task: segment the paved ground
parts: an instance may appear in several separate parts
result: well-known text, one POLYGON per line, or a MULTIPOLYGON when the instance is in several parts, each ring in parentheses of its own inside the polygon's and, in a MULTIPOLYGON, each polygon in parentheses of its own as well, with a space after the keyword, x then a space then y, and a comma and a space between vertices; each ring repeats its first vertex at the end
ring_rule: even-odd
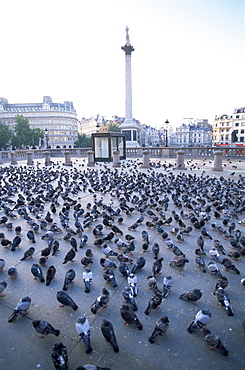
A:
MULTIPOLYGON (((12 241, 15 236, 15 226, 22 225, 22 241, 20 247, 14 252, 1 247, 0 257, 7 262, 0 276, 0 280, 6 279, 8 285, 4 292, 5 296, 0 298, 1 322, 1 335, 0 368, 5 370, 36 369, 54 369, 51 354, 53 344, 59 340, 67 346, 69 358, 69 370, 88 363, 117 370, 160 369, 241 369, 245 367, 245 352, 244 348, 245 334, 242 324, 245 317, 244 307, 245 299, 245 292, 240 283, 241 278, 245 277, 244 256, 234 263, 241 272, 240 276, 226 270, 219 264, 220 271, 230 280, 227 289, 234 312, 234 317, 228 317, 223 307, 219 307, 213 292, 217 278, 208 273, 204 274, 195 265, 196 240, 200 233, 196 230, 191 231, 190 236, 184 236, 184 242, 178 245, 190 261, 182 272, 169 266, 170 261, 174 259, 173 251, 166 249, 166 244, 155 228, 147 229, 145 222, 152 219, 145 213, 144 223, 133 233, 136 247, 132 257, 134 261, 143 254, 147 261, 144 269, 137 274, 139 291, 136 300, 139 309, 136 313, 143 325, 142 332, 131 326, 125 326, 120 314, 120 308, 123 302, 122 291, 127 285, 125 278, 120 275, 118 268, 114 270, 118 286, 113 288, 109 285, 105 285, 99 260, 103 255, 101 248, 95 247, 92 229, 86 229, 83 234, 88 236, 87 246, 78 249, 74 262, 62 263, 65 255, 70 248, 70 243, 63 240, 66 231, 55 235, 60 244, 60 250, 57 255, 49 257, 47 264, 43 267, 44 277, 49 266, 53 264, 58 272, 49 287, 39 281, 34 280, 30 270, 33 263, 38 263, 42 249, 47 246, 47 242, 41 239, 45 231, 41 230, 36 235, 35 253, 32 258, 21 262, 20 259, 31 244, 25 235, 30 228, 27 222, 15 212, 18 218, 10 220, 13 224, 13 231, 8 231, 5 225, 0 226, 0 232, 4 232, 6 238, 12 241), (164 299, 159 309, 152 311, 148 317, 144 313, 152 293, 147 287, 147 276, 151 274, 151 268, 154 260, 151 248, 154 242, 160 243, 160 257, 164 257, 162 273, 156 277, 161 290, 163 277, 171 273, 174 280, 172 290, 168 297, 164 299), (217 351, 210 351, 205 343, 201 332, 190 334, 186 330, 197 312, 203 308, 209 308, 213 314, 209 327, 219 335, 223 343, 229 351, 229 356, 225 357, 217 351), (62 289, 65 273, 70 267, 76 271, 75 282, 69 287, 67 292, 80 307, 75 311, 68 307, 61 308, 56 298, 56 292, 62 289), (79 341, 75 326, 77 318, 85 314, 91 326, 91 343, 94 351, 86 355, 83 343, 79 341), (93 285, 90 293, 85 293, 82 278, 83 267, 80 262, 85 253, 86 248, 92 248, 94 255, 91 267, 93 274, 93 285), (99 327, 104 317, 113 323, 120 351, 116 354, 104 340, 99 327), (58 338, 50 334, 41 340, 31 324, 34 319, 44 319, 62 332, 58 338), (148 339, 158 318, 165 315, 169 318, 170 326, 166 336, 158 338, 154 344, 149 344, 148 339), (19 300, 28 295, 32 300, 28 315, 19 318, 12 323, 8 323, 8 318, 19 300), (104 285, 109 290, 110 300, 107 307, 95 315, 91 314, 90 307, 104 285), (201 288, 203 295, 196 305, 179 299, 179 295, 189 289, 201 288), (149 233, 150 241, 148 252, 143 253, 141 233, 144 229, 149 233), (14 265, 17 269, 17 279, 10 279, 7 274, 7 269, 14 265)), ((172 167, 165 170, 162 164, 169 163, 174 164, 174 160, 155 161, 154 169, 141 169, 140 164, 133 165, 133 161, 125 161, 123 166, 130 174, 139 171, 153 177, 160 173, 170 181, 169 176, 196 175, 196 182, 202 177, 231 179, 233 188, 245 175, 244 162, 224 161, 224 172, 212 172, 212 162, 196 160, 188 162, 186 171, 178 171, 172 167)), ((116 170, 110 165, 96 164, 95 168, 88 169, 84 160, 73 160, 74 167, 64 167, 58 162, 51 168, 54 172, 63 170, 69 172, 69 183, 76 169, 83 174, 96 170, 100 173, 107 170, 106 176, 110 177, 110 171, 116 170)), ((229 240, 225 240, 217 231, 211 230, 210 222, 214 221, 222 226, 223 214, 219 220, 214 219, 213 206, 210 220, 205 226, 214 239, 219 239, 228 253, 232 251, 229 240)), ((88 202, 93 204, 94 198, 87 186, 86 190, 69 196, 79 201, 85 210, 88 202)), ((134 223, 141 214, 135 210, 129 217, 122 211, 123 222, 120 227, 124 234, 122 240, 129 231, 127 227, 134 223)), ((118 197, 113 197, 108 193, 102 194, 98 191, 98 200, 102 195, 104 204, 108 205, 113 199, 113 208, 118 209, 118 197)), ((206 264, 211 260, 208 251, 213 245, 213 240, 205 239, 206 264)), ((245 227, 237 223, 245 217, 242 213, 237 219, 231 220, 245 237, 245 227)), ((64 202, 60 196, 60 205, 52 216, 60 227, 59 214, 64 202)), ((179 215, 180 210, 174 206, 171 199, 168 210, 165 212, 166 218, 171 216, 174 208, 179 215)), ((22 192, 20 177, 16 194, 10 198, 16 200, 17 195, 22 192)), ((73 208, 70 212, 69 226, 74 227, 73 208)), ((50 202, 45 202, 43 217, 50 208, 50 202)), ((165 225, 164 230, 169 232, 176 223, 165 225)), ((92 222, 92 228, 103 220, 100 216, 97 221, 92 222)), ((111 228, 103 228, 104 235, 108 234, 111 228)), ((18 167, 27 165, 24 161, 18 163, 18 167)), ((4 216, 4 209, 0 208, 0 217, 4 216)), ((190 225, 190 219, 185 219, 186 226, 190 225)), ((45 168, 42 162, 38 166, 41 170, 45 168)), ((109 244, 116 251, 115 242, 109 244)), ((37 161, 32 169, 37 170, 37 161)), ((25 171, 31 171, 30 167, 25 167, 25 171)), ((1 178, 2 183, 10 179, 1 178)), ((75 236, 79 244, 81 238, 75 236)), ((112 257, 118 267, 119 262, 112 257)), ((177 239, 170 234, 175 243, 177 239)), ((52 183, 56 187, 57 180, 52 183)), ((212 192, 218 191, 217 186, 212 192)), ((123 196, 124 188, 120 190, 123 196)), ((183 208, 185 213, 189 209, 183 208)), ((84 217, 78 219, 83 222, 84 217)))

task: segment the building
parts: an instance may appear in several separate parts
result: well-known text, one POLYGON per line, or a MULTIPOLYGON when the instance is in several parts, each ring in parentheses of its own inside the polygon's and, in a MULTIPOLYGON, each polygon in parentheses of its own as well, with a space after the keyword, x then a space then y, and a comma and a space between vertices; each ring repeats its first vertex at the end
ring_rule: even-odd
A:
POLYGON ((234 109, 234 113, 231 115, 223 115, 219 117, 216 116, 212 126, 213 126, 213 144, 216 145, 220 144, 227 145, 241 144, 245 144, 245 107, 242 108, 234 109))
POLYGON ((5 124, 9 127, 13 129, 15 125, 15 118, 17 115, 21 115, 29 120, 30 128, 39 128, 45 132, 45 140, 39 143, 41 147, 60 148, 70 148, 74 147, 74 143, 78 137, 77 118, 76 111, 73 106, 73 103, 69 101, 65 101, 63 104, 59 103, 53 103, 51 97, 44 95, 42 103, 27 103, 9 104, 7 99, 3 98, 0 98, 0 122, 5 124))
POLYGON ((176 128, 175 144, 179 146, 212 146, 212 126, 208 124, 208 120, 202 119, 185 118, 182 125, 176 128))

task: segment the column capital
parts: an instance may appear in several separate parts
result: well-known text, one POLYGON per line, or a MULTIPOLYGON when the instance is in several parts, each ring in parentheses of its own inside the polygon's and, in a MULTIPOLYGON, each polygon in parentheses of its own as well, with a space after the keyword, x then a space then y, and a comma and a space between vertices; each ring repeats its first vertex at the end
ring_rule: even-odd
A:
POLYGON ((124 50, 125 54, 127 55, 131 55, 131 52, 135 50, 134 49, 132 45, 128 45, 126 44, 120 48, 123 50, 124 50))

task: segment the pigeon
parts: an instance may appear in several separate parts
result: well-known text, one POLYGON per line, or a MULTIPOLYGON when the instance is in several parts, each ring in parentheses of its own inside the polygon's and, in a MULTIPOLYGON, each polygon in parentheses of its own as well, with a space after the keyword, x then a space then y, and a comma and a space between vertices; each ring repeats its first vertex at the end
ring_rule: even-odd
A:
POLYGON ((103 307, 107 307, 107 303, 109 302, 110 297, 109 292, 106 288, 102 288, 101 292, 100 293, 94 302, 91 306, 91 312, 94 314, 96 314, 98 310, 102 308, 103 307))
POLYGON ((33 264, 31 268, 31 273, 33 274, 34 278, 35 279, 41 280, 39 281, 41 282, 45 282, 44 275, 43 277, 43 272, 39 264, 33 264))
POLYGON ((69 263, 67 262, 73 261, 76 255, 76 253, 74 249, 75 248, 71 248, 67 253, 64 258, 63 263, 64 264, 69 263))
POLYGON ((172 267, 175 267, 179 269, 180 270, 182 270, 185 266, 186 263, 189 263, 189 260, 186 258, 182 257, 177 260, 175 260, 171 261, 169 265, 172 267))
POLYGON ((49 267, 46 273, 46 286, 49 286, 54 277, 56 273, 56 268, 53 265, 49 266, 49 267))
POLYGON ((106 243, 102 245, 102 250, 106 257, 110 256, 110 257, 114 256, 112 257, 116 256, 115 257, 119 254, 118 253, 112 250, 113 249, 109 247, 108 244, 106 244, 106 243))
POLYGON ((135 274, 136 273, 143 269, 143 268, 145 265, 146 261, 144 257, 142 256, 140 256, 135 263, 132 268, 131 273, 135 274))
POLYGON ((125 323, 129 325, 131 324, 135 326, 136 326, 137 329, 141 331, 143 329, 143 325, 142 324, 139 320, 137 316, 133 310, 129 305, 122 305, 121 310, 120 308, 120 313, 122 318, 125 322, 125 323))
POLYGON ((172 249, 172 250, 176 257, 174 258, 178 258, 181 257, 185 258, 185 254, 182 252, 180 248, 177 247, 179 246, 174 245, 172 249))
POLYGON ((151 289, 158 288, 157 283, 157 281, 155 277, 156 276, 150 275, 147 277, 147 282, 149 289, 151 289))
POLYGON ((154 243, 152 247, 152 251, 154 255, 154 259, 157 260, 158 258, 159 253, 160 249, 159 245, 158 243, 154 243))
POLYGON ((92 352, 93 350, 91 346, 90 335, 90 325, 88 319, 85 317, 79 317, 75 325, 77 332, 80 338, 80 340, 82 340, 85 346, 85 350, 86 354, 88 354, 92 352))
POLYGON ((4 259, 2 258, 0 258, 0 272, 2 272, 5 266, 5 264, 6 264, 4 259))
POLYGON ((1 239, 1 245, 5 248, 7 249, 8 248, 11 246, 12 246, 12 244, 11 240, 7 239, 3 239, 2 241, 1 239))
POLYGON ((127 278, 129 275, 130 274, 129 269, 127 265, 125 263, 121 262, 119 266, 119 271, 121 274, 121 276, 123 276, 127 278))
POLYGON ((164 317, 161 317, 157 320, 153 331, 151 335, 148 339, 148 340, 150 343, 154 343, 157 336, 161 336, 165 335, 169 327, 169 320, 167 316, 162 316, 164 317))
POLYGON ((167 276, 163 278, 163 285, 164 285, 169 289, 171 289, 173 284, 173 279, 171 275, 167 275, 167 276))
POLYGON ((69 295, 67 292, 63 291, 58 291, 56 295, 57 300, 61 303, 60 307, 67 306, 73 308, 73 309, 75 312, 78 308, 77 304, 74 301, 69 295))
POLYGON ((239 275, 240 273, 240 272, 232 262, 231 260, 227 258, 223 258, 221 262, 221 264, 223 264, 227 272, 228 271, 232 271, 239 275))
POLYGON ((200 299, 202 297, 202 293, 200 289, 194 289, 190 291, 187 291, 187 292, 180 295, 179 297, 181 300, 190 301, 195 304, 196 304, 196 301, 200 299))
POLYGON ((9 278, 14 279, 16 278, 17 274, 17 268, 14 266, 10 266, 7 271, 7 272, 9 276, 9 278))
POLYGON ((220 287, 216 290, 215 295, 219 302, 221 306, 225 307, 228 316, 234 316, 234 314, 231 306, 229 297, 226 291, 221 287, 220 287))
POLYGON ((137 280, 138 280, 136 275, 132 273, 131 272, 127 279, 128 283, 129 286, 131 290, 134 297, 136 297, 138 293, 138 284, 137 280))
POLYGON ((13 240, 11 248, 11 251, 15 251, 18 246, 19 248, 21 241, 21 237, 17 235, 13 240))
POLYGON ((73 237, 71 237, 70 242, 71 245, 73 249, 77 252, 78 251, 77 244, 77 240, 73 237))
POLYGON ((110 343, 110 344, 113 349, 115 353, 117 353, 119 352, 119 348, 117 342, 113 326, 111 322, 103 318, 101 326, 101 330, 102 334, 107 342, 110 343))
POLYGON ((6 295, 4 294, 3 293, 4 289, 5 290, 7 286, 7 282, 5 280, 1 280, 3 281, 0 281, 0 297, 4 297, 6 295))
POLYGON ((8 319, 9 324, 10 323, 14 321, 18 316, 23 315, 28 313, 28 310, 30 306, 31 302, 31 298, 27 296, 26 296, 19 301, 17 305, 8 319))
POLYGON ((228 286, 228 279, 224 276, 220 277, 217 280, 214 292, 213 294, 215 295, 216 290, 220 287, 224 289, 228 286))
POLYGON ((221 259, 220 255, 215 247, 214 247, 210 249, 209 252, 211 259, 214 259, 216 262, 221 263, 222 261, 222 257, 221 259))
POLYGON ((116 282, 115 276, 113 270, 111 269, 106 269, 104 273, 103 274, 103 278, 105 279, 106 283, 110 284, 113 286, 111 287, 116 287, 118 284, 116 282))
POLYGON ((48 240, 53 237, 55 233, 52 231, 50 230, 48 231, 43 235, 41 237, 42 240, 48 240))
POLYGON ((117 268, 117 266, 114 262, 107 258, 102 258, 104 257, 100 258, 100 264, 104 269, 111 268, 109 269, 116 268, 117 268))
POLYGON ((204 258, 203 260, 202 256, 198 256, 198 254, 195 258, 195 262, 199 268, 200 268, 203 273, 206 273, 206 268, 204 258))
POLYGON ((86 267, 84 272, 83 273, 83 280, 85 287, 85 293, 89 293, 90 291, 90 287, 92 283, 92 272, 90 268, 86 267))
POLYGON ((211 349, 216 349, 221 352, 224 356, 228 356, 229 351, 225 348, 220 339, 214 332, 205 327, 202 330, 204 337, 205 340, 210 350, 211 349))
POLYGON ((197 312, 194 319, 190 325, 187 330, 190 333, 192 333, 194 329, 201 329, 207 325, 210 322, 211 318, 211 312, 210 310, 205 308, 197 312))
POLYGON ((32 243, 36 243, 34 231, 33 233, 33 230, 29 230, 27 233, 27 237, 32 243))
POLYGON ((156 261, 153 262, 152 269, 152 275, 154 276, 158 274, 161 274, 162 266, 162 262, 164 259, 162 256, 161 258, 156 260, 156 261))
POLYGON ((133 259, 129 258, 129 257, 122 253, 119 253, 117 257, 117 258, 119 262, 132 264, 133 263, 133 259))
POLYGON ((222 277, 222 275, 219 269, 218 270, 218 266, 215 263, 210 261, 208 264, 208 271, 209 271, 211 275, 217 275, 218 277, 222 277))
POLYGON ((60 330, 56 330, 51 324, 44 320, 33 320, 32 323, 33 326, 37 332, 41 334, 40 338, 45 337, 45 335, 52 334, 58 337, 60 333, 60 330))
POLYGON ((76 276, 75 270, 74 269, 70 269, 66 272, 64 282, 62 290, 67 291, 68 287, 74 280, 76 276))
POLYGON ((162 302, 162 293, 158 288, 154 288, 154 293, 148 303, 148 305, 144 313, 147 315, 149 315, 152 310, 153 309, 157 309, 160 305, 162 302))
POLYGON ((21 261, 25 260, 29 258, 31 258, 35 251, 35 248, 34 247, 30 247, 27 251, 24 252, 24 256, 20 259, 21 261))
POLYGON ((56 255, 59 250, 59 242, 56 240, 55 240, 52 245, 53 251, 52 252, 52 256, 56 255))
POLYGON ((132 307, 133 311, 137 311, 138 309, 137 305, 135 301, 134 296, 132 293, 131 289, 129 286, 125 288, 122 293, 125 303, 129 304, 132 307))
POLYGON ((68 359, 67 348, 64 344, 60 342, 57 342, 53 345, 51 357, 55 368, 57 370, 68 370, 68 359))

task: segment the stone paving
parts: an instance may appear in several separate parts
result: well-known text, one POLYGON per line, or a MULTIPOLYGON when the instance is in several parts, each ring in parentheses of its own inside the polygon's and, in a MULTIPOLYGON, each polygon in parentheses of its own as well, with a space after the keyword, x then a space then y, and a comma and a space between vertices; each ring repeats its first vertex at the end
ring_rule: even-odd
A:
MULTIPOLYGON (((201 272, 195 263, 196 240, 201 233, 195 229, 188 235, 184 235, 184 242, 178 244, 174 235, 168 234, 171 238, 187 256, 189 262, 182 271, 168 266, 174 258, 174 253, 166 248, 166 243, 155 228, 148 229, 145 223, 153 220, 144 212, 144 222, 134 231, 127 230, 140 216, 140 211, 133 211, 128 217, 123 210, 120 215, 123 219, 122 225, 118 225, 123 232, 123 236, 118 235, 114 236, 123 239, 127 233, 134 235, 136 248, 131 257, 135 262, 140 255, 146 257, 146 265, 137 275, 138 280, 137 315, 143 325, 142 332, 132 326, 126 326, 120 314, 120 308, 123 303, 122 291, 127 285, 126 279, 119 274, 118 266, 114 271, 118 287, 105 284, 100 258, 104 256, 101 248, 94 246, 93 227, 102 222, 102 216, 92 223, 92 228, 86 228, 82 234, 88 236, 88 243, 82 248, 78 248, 74 261, 63 264, 64 256, 71 247, 70 242, 64 240, 65 230, 55 235, 54 239, 59 241, 60 251, 54 256, 49 256, 46 265, 42 267, 44 275, 50 265, 54 265, 57 272, 49 287, 34 278, 30 270, 33 263, 38 263, 42 249, 47 246, 47 241, 41 238, 47 230, 40 230, 36 235, 35 252, 32 258, 20 262, 25 251, 32 245, 25 235, 31 229, 27 222, 14 211, 18 217, 7 221, 13 223, 13 229, 8 231, 5 225, 0 225, 0 232, 4 232, 5 238, 12 241, 16 234, 14 230, 18 224, 22 227, 21 244, 14 253, 8 248, 1 248, 0 257, 7 262, 0 276, 0 280, 8 281, 4 297, 0 297, 1 323, 1 335, 0 368, 5 370, 36 369, 54 369, 51 357, 53 343, 60 341, 67 346, 69 361, 69 370, 88 363, 117 370, 162 369, 241 369, 245 367, 245 351, 244 346, 245 332, 243 327, 245 292, 239 280, 245 276, 244 257, 234 262, 241 274, 225 271, 223 265, 218 264, 222 274, 228 278, 229 282, 227 289, 234 312, 234 317, 227 316, 225 309, 217 305, 217 300, 213 293, 217 277, 201 272), (154 259, 151 246, 156 242, 160 245, 159 257, 164 257, 162 274, 155 276, 161 291, 163 277, 170 274, 173 278, 173 287, 168 297, 164 299, 159 309, 153 310, 148 317, 144 313, 152 293, 147 287, 147 276, 151 275, 151 270, 154 259), (217 333, 229 352, 228 358, 215 350, 209 350, 200 331, 190 334, 186 330, 197 312, 204 308, 209 308, 213 316, 208 327, 217 333), (70 267, 76 271, 75 283, 69 286, 67 293, 72 297, 79 307, 76 312, 69 307, 60 307, 56 297, 56 292, 62 289, 65 274, 70 267), (91 343, 94 350, 89 354, 85 353, 84 345, 79 339, 75 326, 78 316, 86 316, 91 326, 91 343), (90 293, 85 293, 82 278, 84 268, 80 262, 87 248, 91 248, 93 252, 93 262, 91 269, 93 273, 93 282, 90 293), (103 338, 100 327, 104 318, 113 323, 120 351, 116 353, 103 338), (49 335, 41 339, 32 326, 34 319, 47 321, 61 332, 59 337, 49 335), (8 318, 18 302, 23 296, 30 296, 32 301, 28 314, 18 318, 12 323, 8 323, 8 318), (169 316, 170 326, 165 336, 157 338, 154 344, 148 342, 157 319, 162 316, 169 316), (107 287, 110 294, 108 306, 96 314, 92 314, 90 307, 103 287, 107 287), (179 299, 179 295, 192 288, 201 288, 203 295, 196 305, 179 299), (144 229, 150 236, 149 249, 143 253, 141 233, 144 229), (9 266, 15 266, 17 270, 16 280, 9 278, 7 272, 9 266)), ((141 169, 139 160, 123 161, 123 169, 132 174, 137 171, 154 177, 157 172, 167 177, 172 173, 175 177, 182 174, 200 177, 229 178, 235 182, 240 181, 245 175, 244 162, 224 161, 224 172, 212 171, 212 161, 194 160, 186 163, 186 170, 180 171, 172 167, 165 169, 162 164, 174 164, 174 160, 155 160, 152 169, 141 169)), ((86 161, 72 158, 73 167, 65 167, 58 160, 49 168, 55 171, 67 171, 70 183, 75 170, 85 174, 96 170, 107 173, 108 179, 115 170, 111 164, 97 164, 92 168, 87 168, 86 161)), ((89 187, 75 194, 68 195, 79 202, 87 213, 87 203, 93 204, 94 196, 89 187)), ((211 229, 210 223, 213 221, 222 226, 223 214, 219 220, 214 219, 212 209, 210 221, 205 224, 213 239, 219 239, 227 252, 232 251, 229 241, 211 229)), ((119 204, 118 198, 101 189, 97 193, 97 199, 103 198, 103 203, 117 209, 119 204)), ((208 251, 213 245, 213 240, 205 239, 204 249, 207 255, 205 259, 206 265, 211 260, 208 251)), ((59 213, 65 201, 60 197, 57 212, 51 216, 60 228, 59 213)), ((172 211, 181 212, 174 205, 170 195, 169 209, 165 212, 166 218, 172 216, 172 211)), ((245 218, 244 214, 240 214, 237 220, 232 220, 245 237, 245 227, 238 223, 245 218)), ((45 169, 43 161, 34 162, 33 169, 45 169)), ((168 233, 177 224, 173 221, 170 225, 164 225, 164 230, 168 233)), ((27 172, 33 167, 26 167, 26 161, 18 162, 18 168, 24 167, 27 172)), ((74 229, 73 210, 71 206, 69 224, 74 229)), ((42 218, 50 208, 50 202, 45 202, 42 218)), ((113 250, 118 251, 114 241, 108 244, 113 250)), ((19 186, 16 194, 9 199, 15 200, 21 190, 19 186)), ((104 236, 110 232, 110 228, 103 227, 104 236)), ((110 257, 115 262, 119 267, 119 261, 114 257, 110 257)), ((4 216, 4 209, 0 208, 0 217, 4 216)), ((79 247, 81 237, 75 235, 79 247)), ((190 225, 189 219, 184 219, 186 226, 190 225)), ((56 187, 57 180, 50 182, 56 187)), ((84 215, 78 219, 83 223, 84 215)), ((120 189, 123 197, 125 188, 120 189)), ((117 216, 112 223, 117 224, 117 216)), ((131 207, 137 206, 128 202, 131 207)), ((118 167, 119 174, 122 169, 118 167)))

